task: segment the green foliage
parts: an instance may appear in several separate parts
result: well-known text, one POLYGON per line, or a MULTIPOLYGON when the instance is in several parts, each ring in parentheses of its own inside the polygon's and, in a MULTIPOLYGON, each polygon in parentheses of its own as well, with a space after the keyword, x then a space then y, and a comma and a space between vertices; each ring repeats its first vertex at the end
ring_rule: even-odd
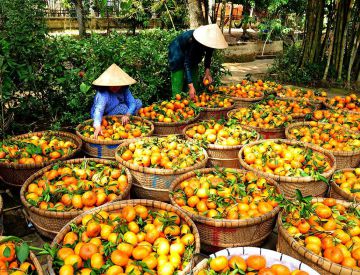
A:
POLYGON ((275 61, 269 72, 274 75, 275 79, 280 82, 296 84, 297 85, 312 85, 316 82, 320 81, 322 77, 322 73, 325 67, 325 64, 306 64, 302 67, 299 67, 299 63, 301 59, 302 49, 300 44, 295 44, 284 50, 284 54, 280 56, 276 57, 275 61))
POLYGON ((121 17, 121 21, 126 23, 130 25, 132 28, 134 34, 137 27, 144 27, 148 26, 151 16, 151 0, 122 0, 120 6, 121 4, 121 8, 119 12, 119 16, 121 17))
POLYGON ((173 28, 171 20, 172 20, 176 28, 183 28, 187 27, 189 23, 189 19, 187 13, 187 0, 162 0, 160 1, 153 1, 152 8, 153 12, 157 14, 162 23, 162 27, 173 28), (169 15, 170 12, 170 17, 169 15))

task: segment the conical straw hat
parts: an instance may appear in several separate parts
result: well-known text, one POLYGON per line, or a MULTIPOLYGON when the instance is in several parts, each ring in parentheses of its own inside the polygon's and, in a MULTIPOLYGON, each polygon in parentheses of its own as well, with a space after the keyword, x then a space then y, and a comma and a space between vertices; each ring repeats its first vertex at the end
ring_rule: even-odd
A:
POLYGON ((98 77, 92 84, 98 86, 127 86, 136 83, 136 80, 133 79, 118 66, 116 64, 112 64, 109 68, 98 77))
POLYGON ((228 47, 228 45, 225 39, 223 34, 217 24, 209 24, 211 25, 206 25, 198 27, 194 32, 193 35, 196 40, 203 45, 208 47, 211 48, 220 49, 224 49, 228 47))

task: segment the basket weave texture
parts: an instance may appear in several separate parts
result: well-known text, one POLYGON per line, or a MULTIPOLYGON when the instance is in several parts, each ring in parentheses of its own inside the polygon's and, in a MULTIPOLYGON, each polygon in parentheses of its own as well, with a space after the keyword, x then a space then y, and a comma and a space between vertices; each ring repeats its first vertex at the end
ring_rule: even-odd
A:
POLYGON ((224 118, 226 118, 227 114, 227 112, 235 108, 235 102, 232 106, 228 107, 222 107, 214 108, 206 107, 202 107, 202 109, 199 120, 209 120, 213 119, 218 120, 224 118))
MULTIPOLYGON (((353 201, 360 202, 360 198, 359 198, 347 193, 340 188, 338 184, 335 183, 333 179, 331 179, 330 184, 331 185, 330 192, 330 197, 341 200, 345 200, 353 202, 353 201)), ((340 171, 343 172, 352 172, 356 169, 352 168, 343 168, 345 169, 340 169, 336 171, 335 170, 334 176, 335 174, 335 173, 340 171)))
POLYGON ((360 113, 360 112, 352 111, 351 111, 347 109, 346 110, 337 108, 334 106, 333 106, 325 101, 323 103, 326 108, 331 110, 335 110, 337 111, 350 113, 359 115, 360 113))
POLYGON ((201 112, 194 117, 188 120, 180 122, 164 123, 166 122, 152 122, 155 126, 154 131, 154 135, 160 136, 175 135, 181 135, 182 133, 183 128, 187 125, 192 123, 196 121, 200 118, 201 112))

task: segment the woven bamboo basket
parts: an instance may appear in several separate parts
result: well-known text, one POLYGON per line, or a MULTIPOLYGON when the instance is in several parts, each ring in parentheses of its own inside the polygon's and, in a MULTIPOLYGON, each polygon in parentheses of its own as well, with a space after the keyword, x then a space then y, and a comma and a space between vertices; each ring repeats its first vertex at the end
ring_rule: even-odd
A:
MULTIPOLYGON (((321 109, 323 105, 323 101, 320 100, 308 99, 311 103, 313 106, 314 104, 315 109, 321 109)), ((283 99, 291 101, 298 101, 303 100, 306 98, 288 97, 282 97, 278 95, 277 96, 279 99, 283 99)))
MULTIPOLYGON (((238 151, 245 145, 227 146, 212 144, 208 144, 206 150, 208 154, 209 159, 208 160, 208 167, 214 167, 218 166, 219 167, 236 168, 240 168, 240 164, 238 160, 238 151)), ((195 123, 185 127, 183 131, 185 138, 189 140, 194 140, 187 135, 186 136, 186 131, 190 128, 199 124, 200 123, 195 123)), ((247 130, 254 130, 247 126, 240 126, 247 130)), ((255 140, 259 140, 260 136, 258 132, 255 140)))
POLYGON ((205 157, 203 160, 190 167, 175 170, 169 169, 153 168, 147 167, 143 167, 138 165, 132 164, 122 159, 118 154, 122 147, 127 147, 131 141, 128 141, 121 144, 116 151, 115 156, 117 161, 129 169, 133 177, 134 181, 134 191, 139 198, 148 199, 155 198, 162 201, 169 201, 169 188, 172 182, 181 175, 195 169, 204 168, 206 165, 208 158, 208 156, 205 150, 206 149, 202 149, 205 157))
POLYGON ((256 103, 264 99, 264 95, 261 95, 263 96, 252 98, 246 98, 234 97, 230 97, 234 102, 235 108, 239 108, 248 107, 252 104, 256 103))
MULTIPOLYGON (((287 231, 282 224, 281 213, 280 214, 277 221, 278 223, 278 234, 277 251, 283 253, 300 260, 321 274, 325 275, 329 274, 354 275, 360 275, 360 271, 334 263, 329 260, 314 253, 298 243, 287 231)), ((350 206, 350 203, 342 200, 337 200, 337 202, 342 204, 346 207, 350 206)), ((325 198, 314 198, 312 202, 322 202, 325 198)), ((360 206, 355 206, 359 208, 360 206)))
MULTIPOLYGON (((37 273, 37 275, 45 275, 45 272, 44 272, 42 267, 40 263, 35 254, 31 251, 29 253, 30 262, 31 261, 35 268, 35 270, 37 273)), ((0 243, 2 243, 7 236, 0 236, 0 243)), ((8 274, 6 273, 0 273, 3 274, 8 274)))
MULTIPOLYGON (((244 148, 248 146, 252 146, 264 142, 260 140, 249 144, 245 146, 240 150, 239 155, 240 162, 241 166, 247 170, 253 171, 264 177, 272 179, 276 181, 280 186, 282 190, 287 198, 291 198, 295 197, 295 190, 298 189, 302 192, 303 196, 307 196, 310 195, 316 197, 323 197, 327 192, 328 188, 328 184, 320 180, 316 180, 315 178, 310 176, 304 177, 298 177, 280 176, 260 171, 247 164, 244 160, 244 148)), ((336 159, 332 154, 318 146, 310 144, 306 144, 296 141, 292 140, 280 139, 274 139, 270 141, 285 143, 289 145, 299 145, 313 150, 319 152, 323 154, 327 157, 330 162, 331 166, 330 170, 322 174, 326 179, 330 179, 336 168, 336 159)))
MULTIPOLYGON (((20 195, 21 201, 24 206, 28 216, 30 220, 38 231, 44 236, 49 238, 53 238, 63 227, 67 223, 74 218, 84 212, 83 210, 75 210, 64 212, 60 212, 45 210, 36 207, 32 205, 26 200, 25 195, 28 186, 35 180, 42 177, 44 173, 52 169, 52 164, 40 170, 27 179, 20 191, 20 195)), ((129 196, 132 183, 132 177, 130 172, 126 167, 125 169, 126 175, 128 179, 128 185, 123 193, 117 197, 116 201, 125 199, 129 199, 129 196)), ((63 163, 71 164, 75 164, 83 162, 84 160, 93 161, 97 163, 106 164, 112 164, 115 162, 113 161, 95 158, 79 159, 81 158, 64 161, 63 163)), ((120 164, 118 168, 123 168, 120 164)))
MULTIPOLYGON (((271 233, 276 221, 276 217, 280 209, 277 205, 272 211, 256 218, 241 220, 219 219, 213 219, 199 215, 194 214, 178 206, 171 193, 179 189, 179 185, 184 181, 197 176, 198 173, 206 174, 216 170, 216 168, 206 168, 190 172, 183 175, 176 179, 172 184, 170 188, 170 200, 172 205, 173 205, 190 217, 195 223, 199 231, 202 247, 205 250, 209 252, 214 252, 223 248, 241 246, 260 246, 271 233)), ((281 193, 279 186, 276 182, 270 179, 266 179, 268 183, 272 184, 276 187, 277 193, 281 193)), ((235 171, 244 173, 246 170, 235 169, 235 171)))
POLYGON ((326 108, 328 109, 337 111, 350 113, 359 115, 360 113, 360 112, 353 111, 346 109, 338 109, 333 106, 325 101, 323 103, 326 108))
POLYGON ((228 111, 233 110, 231 109, 235 108, 235 102, 232 106, 228 107, 211 108, 209 107, 202 107, 202 111, 201 111, 199 120, 209 120, 213 119, 214 120, 218 120, 224 118, 226 118, 228 111))
MULTIPOLYGON (((181 219, 182 224, 186 224, 190 227, 191 231, 194 235, 195 239, 194 246, 194 254, 200 253, 200 239, 198 231, 193 221, 186 215, 175 207, 169 204, 162 202, 152 200, 140 199, 138 200, 130 200, 114 202, 106 205, 101 206, 91 210, 85 212, 79 216, 78 216, 65 225, 62 229, 57 235, 53 241, 51 245, 53 247, 60 244, 64 237, 71 229, 70 225, 73 223, 77 224, 81 223, 83 217, 89 214, 95 213, 101 210, 113 213, 119 211, 126 206, 130 205, 133 206, 138 205, 142 205, 154 210, 164 210, 168 212, 173 212, 177 214, 181 219)), ((48 255, 49 275, 55 275, 53 267, 53 259, 48 255)), ((190 264, 181 272, 176 273, 182 275, 186 274, 190 269, 190 264)))
MULTIPOLYGON (((349 168, 353 168, 358 166, 360 163, 360 147, 358 150, 352 151, 347 151, 329 150, 323 149, 326 151, 332 154, 333 154, 336 159, 336 163, 337 169, 349 168)), ((290 139, 290 133, 289 133, 293 128, 297 128, 302 126, 306 126, 310 125, 310 122, 297 122, 299 123, 294 123, 289 125, 285 130, 285 134, 287 139, 290 139)), ((357 132, 349 130, 346 130, 351 133, 358 134, 357 132)), ((321 124, 325 124, 327 123, 323 123, 317 122, 321 124)), ((308 144, 310 143, 305 143, 308 144)))
MULTIPOLYGON (((273 128, 263 128, 246 125, 249 127, 253 129, 259 133, 264 139, 280 139, 285 138, 285 127, 273 128)), ((233 118, 234 115, 237 111, 237 109, 232 109, 234 110, 229 111, 227 115, 229 119, 233 118)))
MULTIPOLYGON (((13 187, 20 188, 26 180, 29 177, 40 169, 52 163, 73 158, 81 150, 82 142, 80 138, 73 134, 66 132, 55 131, 51 131, 50 133, 57 136, 60 136, 64 139, 74 142, 78 147, 70 154, 61 158, 55 160, 51 160, 38 164, 27 164, 5 163, 0 163, 0 177, 2 177, 5 183, 13 187)), ((48 131, 43 131, 41 132, 37 132, 20 135, 11 139, 18 139, 27 138, 35 135, 37 136, 41 136, 48 131)))
MULTIPOLYGON (((333 177, 330 182, 331 187, 330 190, 330 194, 329 196, 336 199, 349 201, 354 202, 352 201, 360 202, 360 198, 357 197, 347 193, 340 188, 335 182, 334 182, 333 177)), ((339 171, 346 172, 352 172, 356 169, 350 168, 347 168, 343 169, 336 170, 335 173, 339 171)))
POLYGON ((194 117, 186 121, 178 122, 167 123, 163 122, 152 122, 155 126, 154 131, 154 135, 160 136, 177 135, 182 135, 182 130, 188 125, 196 121, 200 118, 201 112, 194 117))
MULTIPOLYGON (((262 248, 254 247, 235 247, 231 248, 228 248, 215 253, 209 256, 213 258, 220 256, 224 256, 228 258, 228 259, 232 256, 240 256, 246 259, 251 255, 261 255, 266 258, 267 266, 280 263, 286 266, 291 270, 295 270, 296 269, 300 270, 305 271, 311 275, 321 275, 310 267, 302 262, 285 254, 280 253, 272 250, 262 248)), ((200 271, 208 268, 208 261, 209 260, 205 259, 198 263, 189 275, 198 275, 200 271)))
MULTIPOLYGON (((115 159, 115 149, 123 142, 128 139, 118 140, 101 140, 90 138, 84 136, 80 133, 81 129, 84 125, 89 123, 93 121, 93 119, 90 119, 81 124, 76 127, 76 133, 83 141, 83 146, 82 150, 88 155, 97 158, 115 159)), ((150 132, 145 136, 151 136, 154 131, 154 126, 152 122, 136 116, 132 116, 131 119, 133 121, 142 121, 150 127, 150 132)), ((124 115, 113 115, 104 117, 116 117, 120 118, 124 115)))

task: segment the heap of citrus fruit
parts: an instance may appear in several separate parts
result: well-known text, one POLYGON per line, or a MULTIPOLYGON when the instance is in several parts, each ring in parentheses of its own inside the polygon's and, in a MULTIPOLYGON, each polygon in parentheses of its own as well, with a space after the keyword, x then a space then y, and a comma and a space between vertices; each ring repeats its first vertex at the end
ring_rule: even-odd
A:
POLYGON ((170 135, 166 137, 153 137, 145 138, 131 142, 126 147, 122 145, 120 149, 117 153, 120 158, 126 162, 145 167, 169 169, 173 169, 173 170, 190 167, 199 162, 203 161, 205 158, 205 151, 197 144, 179 138, 173 135, 170 135))
POLYGON ((339 110, 343 110, 359 112, 360 114, 360 98, 355 94, 351 94, 349 95, 344 97, 338 96, 336 96, 330 99, 328 99, 327 103, 333 108, 339 110))
MULTIPOLYGON (((101 124, 102 131, 99 133, 98 138, 100 140, 118 140, 135 138, 148 135, 151 129, 150 125, 143 121, 130 118, 130 120, 127 124, 123 125, 120 118, 116 116, 108 116, 103 118, 101 124)), ((92 120, 80 126, 79 132, 82 136, 89 138, 94 138, 94 131, 93 122, 92 120)))
POLYGON ((254 83, 246 80, 243 80, 242 82, 235 85, 219 87, 219 92, 222 92, 227 95, 232 97, 243 98, 256 98, 261 97, 265 94, 263 92, 265 88, 262 80, 258 80, 258 81, 254 83))
POLYGON ((26 138, 5 140, 0 143, 0 162, 8 163, 27 164, 40 164, 47 161, 51 160, 55 160, 69 155, 77 149, 77 145, 73 142, 60 136, 53 135, 49 132, 44 134, 38 135, 34 135, 26 138))
POLYGON ((302 100, 298 101, 294 101, 272 98, 268 99, 263 102, 258 103, 252 108, 258 109, 264 111, 266 110, 276 112, 274 113, 287 114, 291 114, 293 117, 298 116, 302 116, 310 113, 313 111, 313 107, 310 103, 309 101, 302 100))
POLYGON ((198 111, 194 105, 187 99, 182 99, 180 95, 176 95, 176 98, 169 101, 164 101, 152 104, 152 105, 139 109, 139 115, 144 118, 157 122, 162 122, 166 123, 187 121, 195 117, 198 111))
POLYGON ((34 275, 38 274, 34 265, 31 259, 30 260, 29 248, 28 244, 16 237, 5 237, 0 244, 0 275, 7 275, 9 274, 14 275, 28 275, 32 274, 34 275))
POLYGON ((250 144, 243 147, 243 158, 246 163, 252 167, 260 171, 281 176, 301 177, 306 176, 312 176, 316 174, 321 174, 331 169, 331 164, 327 157, 323 154, 301 145, 293 145, 281 142, 281 141, 268 140, 257 144, 250 144))
POLYGON ((288 133, 288 138, 298 140, 302 142, 312 143, 318 145, 327 150, 338 151, 356 151, 360 150, 360 133, 352 132, 345 129, 339 124, 322 123, 318 122, 312 121, 307 124, 291 128, 288 133))
POLYGON ((303 99, 307 99, 311 101, 325 101, 327 97, 327 93, 326 91, 318 90, 313 91, 315 90, 296 89, 289 88, 285 89, 282 89, 277 92, 277 96, 280 97, 287 97, 303 99))
POLYGON ((142 205, 130 206, 130 205, 112 213, 101 211, 84 216, 80 224, 71 226, 71 231, 66 234, 61 242, 54 261, 54 268, 57 275, 82 274, 101 274, 110 275, 131 274, 135 275, 146 274, 172 275, 184 269, 192 257, 194 251, 195 237, 188 225, 184 223, 176 213, 159 210, 150 209, 142 205))
POLYGON ((275 201, 276 190, 274 186, 267 183, 265 178, 257 176, 252 172, 238 171, 230 169, 218 170, 207 173, 199 173, 199 175, 188 179, 182 182, 177 186, 172 195, 175 202, 185 210, 191 213, 204 216, 215 219, 247 219, 257 217, 265 214, 273 210, 278 205, 275 201))
POLYGON ((332 178, 332 181, 339 186, 342 190, 348 194, 356 197, 356 198, 360 199, 360 168, 356 168, 351 171, 346 171, 340 170, 335 172, 332 178))
POLYGON ((304 201, 289 209, 282 217, 284 226, 289 234, 296 239, 298 243, 314 253, 327 259, 337 264, 352 268, 359 269, 360 251, 360 220, 359 211, 356 207, 346 207, 332 198, 327 198, 321 202, 317 201, 306 203, 304 201))
POLYGON ((252 127, 272 129, 277 128, 282 128, 286 126, 292 119, 291 115, 285 114, 279 114, 273 111, 269 110, 261 110, 261 108, 254 108, 256 109, 248 108, 239 108, 229 116, 238 120, 241 125, 246 125, 252 127))
POLYGON ((227 146, 232 146, 243 145, 256 140, 258 135, 254 130, 249 130, 245 129, 234 120, 231 120, 227 122, 217 121, 212 120, 208 121, 204 121, 187 129, 185 134, 190 138, 204 142, 207 144, 213 144, 227 146))
POLYGON ((286 266, 280 263, 269 265, 265 257, 261 255, 250 255, 246 258, 241 256, 234 255, 229 258, 222 256, 218 256, 214 258, 210 258, 208 263, 208 267, 200 271, 197 275, 231 274, 268 275, 309 275, 309 272, 303 271, 297 269, 291 270, 286 266))
POLYGON ((339 109, 338 111, 332 110, 316 110, 313 114, 313 119, 317 121, 323 122, 336 123, 341 124, 343 128, 344 127, 348 128, 354 131, 360 131, 360 114, 356 114, 347 112, 341 112, 339 109))
POLYGON ((198 107, 215 108, 227 108, 232 107, 234 103, 232 99, 224 96, 224 95, 216 93, 212 94, 207 93, 203 92, 203 93, 197 96, 196 96, 194 101, 196 106, 198 107))
POLYGON ((85 160, 80 163, 62 163, 55 165, 48 171, 28 185, 25 195, 26 200, 34 206, 44 210, 55 211, 87 210, 114 200, 125 191, 128 185, 128 179, 124 169, 115 164, 103 164, 85 160))

